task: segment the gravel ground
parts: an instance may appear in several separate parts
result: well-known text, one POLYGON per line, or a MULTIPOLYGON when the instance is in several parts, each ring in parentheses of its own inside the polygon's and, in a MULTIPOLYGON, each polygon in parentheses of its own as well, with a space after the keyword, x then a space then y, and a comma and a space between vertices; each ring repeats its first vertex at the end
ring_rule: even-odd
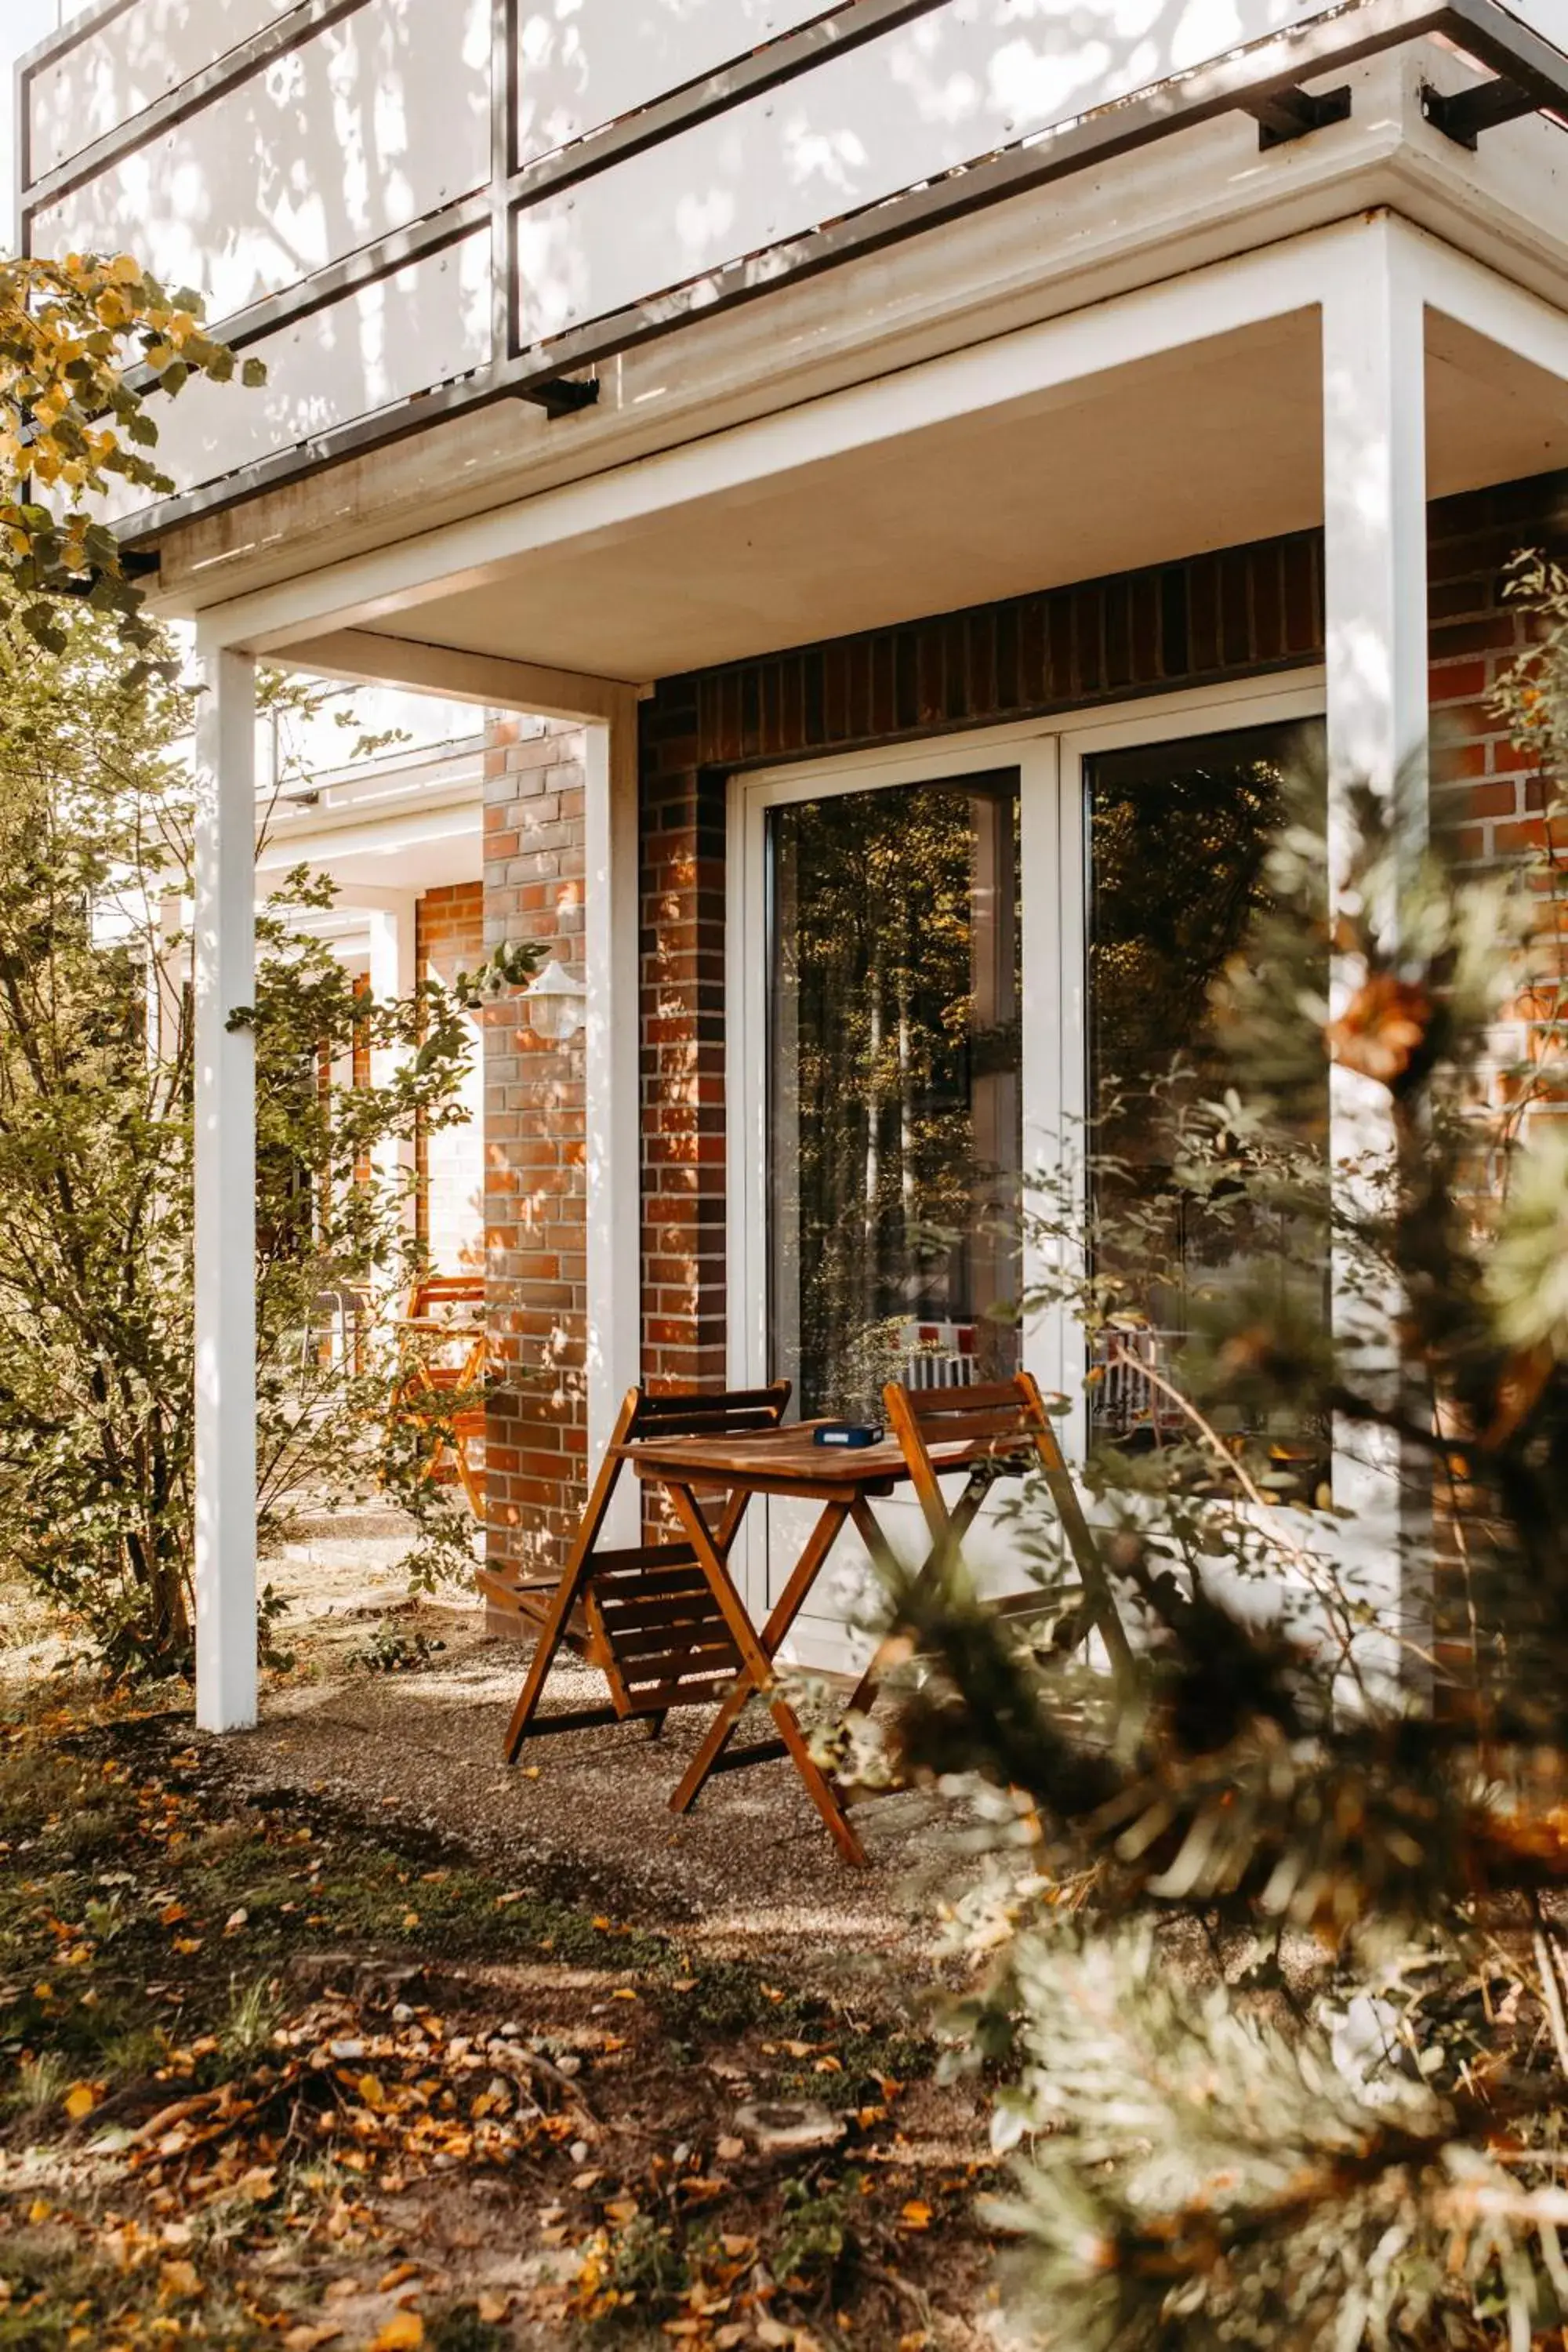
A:
MULTIPOLYGON (((346 1534, 322 1522, 263 1571, 291 1603, 284 1633, 299 1664, 265 1691, 260 1728, 234 1741, 230 1759, 255 1788, 295 1787, 373 1806, 460 1841, 525 1888, 584 1903, 649 1927, 678 1927, 692 1947, 840 1979, 896 1956, 930 1972, 939 1899, 967 1870, 954 1840, 963 1824, 940 1799, 910 1793, 866 1801, 855 1813, 872 1866, 862 1873, 844 1866, 788 1759, 716 1778, 684 1819, 671 1814, 667 1801, 710 1717, 704 1708, 673 1714, 658 1742, 638 1724, 532 1739, 515 1770, 500 1762, 501 1738, 530 1654, 527 1643, 488 1635, 479 1608, 407 1604, 401 1575, 402 1539, 384 1523, 346 1534), (371 1672, 359 1658, 379 1622, 406 1641, 445 1644, 412 1672, 371 1672)), ((546 1691, 547 1710, 597 1704, 605 1688, 600 1675, 563 1657, 546 1691)))

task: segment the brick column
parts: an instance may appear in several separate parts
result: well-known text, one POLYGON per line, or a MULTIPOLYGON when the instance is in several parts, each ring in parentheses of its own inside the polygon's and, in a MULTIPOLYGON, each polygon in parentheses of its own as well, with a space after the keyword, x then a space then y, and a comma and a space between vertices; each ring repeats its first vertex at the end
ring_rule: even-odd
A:
MULTIPOLYGON (((501 1572, 548 1572, 559 1567, 584 1492, 586 1312, 584 1040, 554 1046, 533 1033, 520 997, 511 995, 485 1012, 485 1208, 488 1317, 499 1383, 490 1403, 487 1442, 488 1561, 501 1572)), ((499 726, 486 761, 484 865, 486 950, 506 940, 534 940, 582 978, 584 854, 583 738, 576 728, 523 719, 499 726)))

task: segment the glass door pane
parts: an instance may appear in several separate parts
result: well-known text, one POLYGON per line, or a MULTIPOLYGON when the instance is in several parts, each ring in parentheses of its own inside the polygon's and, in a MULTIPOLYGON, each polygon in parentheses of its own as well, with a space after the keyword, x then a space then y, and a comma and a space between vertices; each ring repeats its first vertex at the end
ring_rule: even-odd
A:
POLYGON ((880 1389, 890 1379, 953 1385, 1010 1372, 1018 1363, 1019 1179, 1021 1158, 1018 776, 1008 772, 828 796, 773 809, 768 817, 770 1371, 794 1379, 799 1412, 881 1419, 880 1389))
MULTIPOLYGON (((1327 1268, 1280 1213, 1205 1201, 1180 1178, 1182 1121, 1199 1105, 1220 1097, 1228 1080, 1209 1015, 1210 991, 1266 899, 1266 857, 1284 815, 1287 778, 1323 772, 1321 721, 1237 731, 1102 754, 1085 762, 1089 853, 1089 1003, 1092 1214, 1096 1267, 1117 1302, 1148 1319, 1124 1345, 1157 1368, 1173 1369, 1205 1301, 1242 1287, 1298 1318, 1327 1317, 1327 1268)), ((1126 1362, 1102 1370, 1090 1392, 1094 1434, 1134 1447, 1160 1442, 1165 1425, 1180 1427, 1179 1411, 1126 1362)), ((1299 1462, 1304 1487, 1326 1477, 1327 1432, 1245 1429, 1235 1419, 1226 1434, 1268 1439, 1282 1465, 1299 1462)), ((1327 1152, 1328 1077, 1325 1063, 1321 1103, 1306 1107, 1300 1141, 1327 1152)))

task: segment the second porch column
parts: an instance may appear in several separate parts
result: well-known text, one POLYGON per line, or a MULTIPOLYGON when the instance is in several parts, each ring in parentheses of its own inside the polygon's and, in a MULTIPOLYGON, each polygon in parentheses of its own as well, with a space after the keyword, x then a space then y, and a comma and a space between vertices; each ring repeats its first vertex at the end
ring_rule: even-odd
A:
POLYGON ((195 1575, 197 1722, 217 1733, 253 1725, 258 1710, 256 1539, 255 1051, 250 1027, 232 1025, 234 1014, 255 1001, 255 665, 240 654, 203 646, 196 747, 195 966, 195 1575))
MULTIPOLYGON (((1389 813, 1404 859, 1375 914, 1384 945, 1397 952, 1404 915, 1400 878, 1425 848, 1428 827, 1428 689, 1425 322, 1418 246, 1396 223, 1378 215, 1347 240, 1322 303, 1330 918, 1342 901, 1354 841, 1350 793, 1367 785, 1389 813)), ((1346 1558, 1366 1592, 1408 1634, 1421 1636, 1429 1611, 1424 1552, 1429 1512, 1394 1438, 1342 1426, 1335 1432, 1335 1502, 1355 1513, 1346 1558)), ((1362 1382, 1391 1401, 1398 1392, 1397 1293, 1370 1298, 1354 1294, 1346 1264, 1333 1266, 1335 1329, 1356 1343, 1362 1382)), ((1331 1074, 1331 1150, 1341 1181, 1354 1184, 1353 1166, 1392 1144, 1389 1096, 1375 1083, 1336 1066, 1331 1074)), ((1360 983, 1352 960, 1341 959, 1331 976, 1336 1013, 1360 983)), ((1364 1661, 1379 1676, 1399 1671, 1400 1656, 1392 1639, 1364 1661)))
MULTIPOLYGON (((414 892, 387 893, 378 904, 367 909, 370 988, 373 999, 383 1004, 411 996, 416 980, 416 898, 414 892)), ((376 1148, 377 1175, 389 1190, 412 1172, 415 1152, 412 1139, 388 1139, 376 1148)), ((407 1055, 403 1049, 379 1048, 372 1055, 371 1083, 382 1087, 392 1083, 407 1055)), ((404 1204, 405 1218, 411 1228, 416 1215, 413 1192, 408 1191, 404 1204)))
MULTIPOLYGON (((593 1478, 626 1390, 638 1379, 641 1363, 638 877, 638 708, 636 694, 628 689, 608 723, 589 723, 585 732, 585 1003, 587 1383, 588 1476, 593 1478)), ((624 1477, 612 1502, 608 1538, 627 1545, 637 1539, 640 1503, 635 1482, 624 1477)))

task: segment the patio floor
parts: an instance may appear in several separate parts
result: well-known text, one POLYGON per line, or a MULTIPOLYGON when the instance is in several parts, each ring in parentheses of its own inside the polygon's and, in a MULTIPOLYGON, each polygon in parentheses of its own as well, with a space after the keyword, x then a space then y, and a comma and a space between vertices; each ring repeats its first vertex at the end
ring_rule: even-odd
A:
MULTIPOLYGON (((529 1644, 487 1633, 480 1608, 409 1601, 395 1535, 335 1534, 324 1521, 264 1570, 291 1605, 281 1632, 298 1664, 264 1690, 261 1727, 231 1744, 234 1765, 255 1788, 294 1788, 386 1811, 429 1832, 456 1837, 524 1892, 566 1897, 649 1927, 677 1926, 694 1948, 784 1966, 839 1980, 899 1957, 930 1977, 942 1899, 972 1867, 959 1845, 964 1822, 951 1803, 921 1792, 868 1799, 854 1814, 872 1863, 865 1873, 845 1867, 787 1759, 715 1779, 689 1816, 672 1816, 667 1800, 709 1719, 705 1708, 674 1714, 658 1742, 638 1724, 531 1739, 516 1769, 500 1762, 501 1738, 525 1668, 529 1644), (407 1671, 378 1670, 368 1662, 379 1643, 413 1659, 407 1671)), ((547 1711, 598 1702, 603 1678, 563 1659, 546 1692, 547 1711)))

